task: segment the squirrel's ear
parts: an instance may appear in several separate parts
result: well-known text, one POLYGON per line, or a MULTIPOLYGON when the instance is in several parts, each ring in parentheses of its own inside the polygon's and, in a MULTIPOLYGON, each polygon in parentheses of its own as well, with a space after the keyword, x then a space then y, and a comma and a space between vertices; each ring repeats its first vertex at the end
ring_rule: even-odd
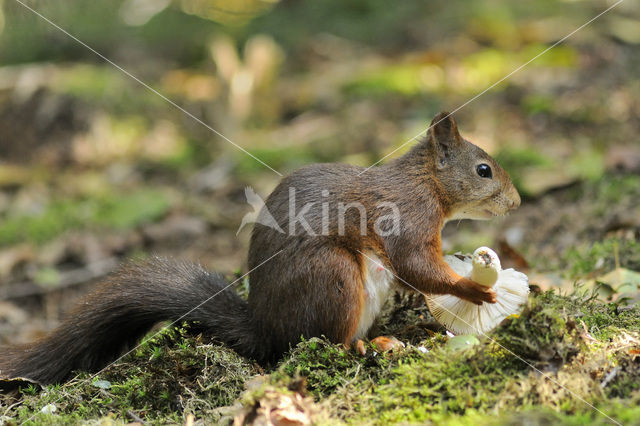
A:
POLYGON ((435 116, 430 125, 430 131, 435 139, 442 143, 451 143, 460 142, 462 139, 459 133, 456 122, 451 114, 447 112, 442 112, 435 116))
POLYGON ((449 158, 451 153, 460 142, 462 142, 462 138, 459 133, 456 122, 451 114, 447 112, 442 112, 435 116, 430 125, 428 138, 433 145, 438 157, 438 166, 440 167, 444 166, 449 158))

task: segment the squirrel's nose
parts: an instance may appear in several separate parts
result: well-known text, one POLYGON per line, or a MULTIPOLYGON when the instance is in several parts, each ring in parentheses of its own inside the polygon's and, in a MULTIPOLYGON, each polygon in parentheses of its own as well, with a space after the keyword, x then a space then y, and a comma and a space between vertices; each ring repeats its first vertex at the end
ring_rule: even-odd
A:
POLYGON ((513 189, 512 195, 509 199, 509 203, 508 204, 510 210, 513 210, 519 207, 521 203, 521 199, 520 196, 515 188, 513 189))

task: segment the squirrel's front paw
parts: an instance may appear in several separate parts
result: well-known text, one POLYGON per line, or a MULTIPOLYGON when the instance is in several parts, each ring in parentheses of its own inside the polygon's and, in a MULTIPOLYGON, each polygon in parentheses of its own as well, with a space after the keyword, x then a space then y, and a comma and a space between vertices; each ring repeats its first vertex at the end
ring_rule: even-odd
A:
POLYGON ((491 303, 496 303, 497 297, 495 291, 488 287, 479 284, 474 281, 465 278, 461 278, 454 286, 454 295, 473 303, 480 305, 484 302, 491 303))

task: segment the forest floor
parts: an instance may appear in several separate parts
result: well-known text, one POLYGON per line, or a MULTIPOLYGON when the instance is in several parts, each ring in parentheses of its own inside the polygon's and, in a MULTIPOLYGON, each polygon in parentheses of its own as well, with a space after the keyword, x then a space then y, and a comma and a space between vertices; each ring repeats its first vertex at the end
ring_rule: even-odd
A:
MULTIPOLYGON (((524 200, 520 208, 507 217, 485 222, 451 222, 443 230, 443 251, 469 253, 482 244, 496 249, 504 265, 528 273, 532 290, 525 309, 485 337, 452 336, 436 323, 419 295, 393 294, 371 333, 393 334, 407 347, 384 354, 369 345, 366 357, 317 337, 293 347, 277 365, 260 366, 205 336, 191 334, 189 324, 154 329, 139 348, 95 376, 80 372, 69 383, 54 386, 20 383, 20 390, 0 394, 0 424, 116 424, 142 422, 166 424, 266 423, 265 416, 289 424, 360 424, 415 423, 465 425, 490 424, 640 424, 640 131, 639 38, 637 9, 628 1, 548 52, 546 48, 608 7, 608 2, 481 2, 447 5, 409 0, 389 11, 387 1, 280 2, 287 6, 254 12, 249 23, 229 30, 201 12, 166 5, 138 27, 124 22, 118 2, 88 2, 77 10, 45 1, 37 5, 55 21, 283 174, 313 162, 343 162, 367 167, 397 148, 400 155, 437 112, 466 105, 454 114, 462 134, 494 156, 510 174, 524 200), (540 53, 540 57, 485 93, 484 89, 540 53), (237 88, 248 78, 255 83, 248 92, 237 88)), ((237 233, 241 218, 250 210, 244 194, 248 185, 264 198, 280 180, 279 176, 40 20, 12 2, 0 3, 0 212, 0 345, 30 342, 53 330, 77 300, 126 259, 140 259, 155 254, 193 261, 235 280, 245 272, 250 229, 237 233)), ((245 296, 249 283, 245 279, 235 289, 245 296)), ((236 2, 244 6, 269 2, 236 2)))

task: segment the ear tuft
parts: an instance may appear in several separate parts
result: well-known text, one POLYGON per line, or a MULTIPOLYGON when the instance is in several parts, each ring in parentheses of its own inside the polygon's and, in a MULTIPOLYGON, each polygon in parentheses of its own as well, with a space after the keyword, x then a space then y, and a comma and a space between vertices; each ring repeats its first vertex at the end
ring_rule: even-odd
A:
POLYGON ((445 167, 456 150, 461 144, 463 140, 458 131, 456 123, 452 115, 447 112, 441 112, 432 120, 427 140, 433 148, 436 155, 437 165, 440 168, 445 167))
POLYGON ((439 113, 432 119, 431 126, 433 126, 437 123, 442 121, 447 118, 450 117, 452 118, 452 114, 447 111, 443 111, 439 113))
POLYGON ((460 141, 461 139, 455 120, 449 112, 442 112, 435 116, 431 123, 430 130, 433 136, 440 144, 451 145, 452 143, 460 141))

